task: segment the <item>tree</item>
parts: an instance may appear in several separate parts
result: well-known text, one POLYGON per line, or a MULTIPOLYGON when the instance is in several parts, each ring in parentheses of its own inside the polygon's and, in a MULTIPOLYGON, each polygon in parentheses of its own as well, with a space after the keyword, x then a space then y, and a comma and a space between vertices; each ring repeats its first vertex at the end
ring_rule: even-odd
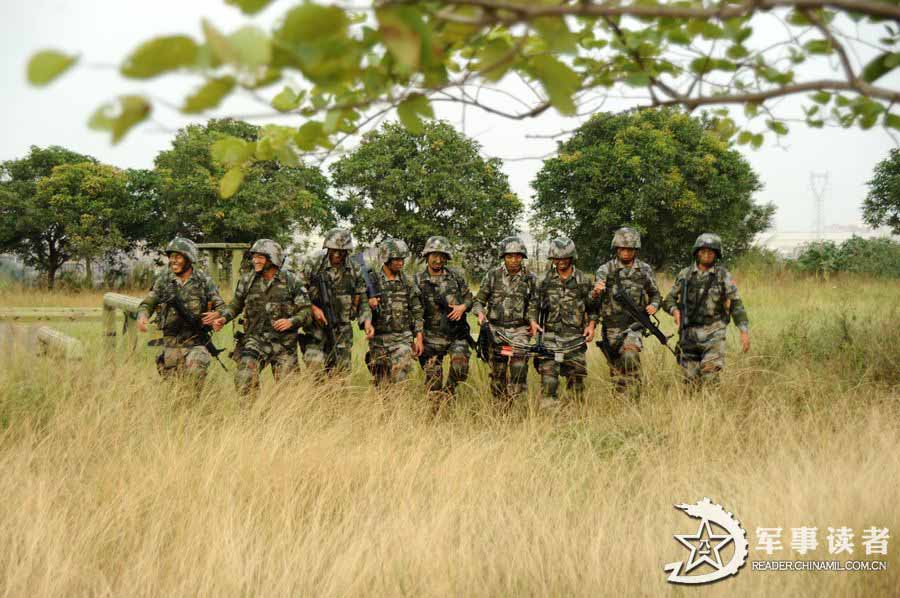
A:
POLYGON ((697 235, 703 231, 721 234, 727 254, 733 255, 747 249, 755 234, 769 227, 775 208, 772 204, 760 205, 753 201, 753 193, 761 188, 759 180, 745 159, 710 129, 710 123, 674 109, 652 109, 619 114, 598 114, 578 129, 570 139, 558 145, 558 156, 547 160, 532 183, 536 191, 531 222, 547 234, 565 234, 575 241, 581 259, 592 265, 608 258, 613 230, 625 225, 633 226, 643 234, 641 256, 657 267, 684 262, 697 235))
POLYGON ((333 164, 331 168, 333 184, 342 201, 340 211, 348 216, 355 234, 367 242, 386 235, 403 239, 417 257, 429 236, 443 235, 460 248, 463 259, 457 263, 481 264, 485 255, 493 256, 498 240, 516 231, 515 223, 522 210, 522 203, 511 191, 499 160, 481 158, 478 144, 444 122, 433 122, 424 126, 421 134, 413 134, 397 123, 387 123, 380 130, 366 134, 358 148, 333 164))
POLYGON ((38 195, 38 184, 52 175, 54 168, 61 165, 81 163, 96 164, 96 159, 56 146, 41 148, 32 145, 28 155, 21 159, 5 161, 0 165, 0 251, 12 253, 21 257, 26 264, 48 274, 48 287, 53 288, 56 270, 72 256, 66 232, 66 222, 59 218, 53 205, 47 201, 47 195, 38 195))
POLYGON ((885 225, 890 226, 894 234, 900 234, 900 150, 892 149, 889 156, 876 165, 872 179, 867 183, 870 189, 863 206, 863 216, 866 223, 874 227, 885 225))
POLYGON ((220 197, 219 187, 229 184, 226 163, 258 139, 259 127, 234 120, 213 120, 204 125, 190 125, 178 132, 170 149, 162 152, 155 159, 155 183, 148 173, 134 174, 132 181, 135 189, 143 189, 147 195, 158 194, 158 212, 159 222, 149 240, 160 246, 176 235, 184 235, 198 242, 251 242, 258 238, 270 238, 285 242, 295 230, 305 232, 317 227, 330 226, 334 221, 332 203, 327 191, 327 180, 317 168, 300 165, 294 156, 293 165, 275 159, 274 155, 237 169, 243 184, 240 190, 226 198, 220 197), (222 161, 213 160, 214 155, 222 161))
MULTIPOLYGON (((145 80, 181 70, 197 74, 201 85, 186 95, 181 111, 192 115, 215 107, 238 88, 251 89, 256 97, 278 81, 293 82, 268 96, 275 111, 296 114, 304 121, 299 128, 273 127, 262 133, 255 152, 246 152, 239 164, 261 159, 259 154, 289 145, 307 151, 324 148, 373 121, 374 117, 395 107, 402 122, 413 132, 420 131, 422 118, 432 116, 431 103, 447 101, 476 106, 490 113, 521 121, 551 109, 572 116, 605 97, 627 95, 643 106, 744 106, 746 119, 736 123, 727 111, 717 113, 719 134, 743 144, 761 145, 764 133, 786 134, 789 115, 777 100, 791 95, 806 100, 800 119, 817 128, 830 121, 845 126, 900 128, 898 78, 886 76, 900 65, 899 4, 886 0, 792 0, 645 2, 478 0, 382 0, 368 14, 366 4, 346 8, 307 1, 289 7, 269 33, 251 24, 226 35, 204 19, 202 40, 186 35, 162 35, 140 44, 122 61, 120 71, 127 78, 145 80), (510 100, 509 95, 482 93, 503 78, 524 81, 533 91, 510 100)), ((88 123, 95 129, 109 131, 115 143, 152 113, 153 103, 143 95, 124 95, 98 109, 88 123)), ((28 66, 29 81, 44 86, 77 63, 77 58, 55 50, 36 52, 28 66)), ((251 16, 269 5, 272 0, 225 0, 251 16)))

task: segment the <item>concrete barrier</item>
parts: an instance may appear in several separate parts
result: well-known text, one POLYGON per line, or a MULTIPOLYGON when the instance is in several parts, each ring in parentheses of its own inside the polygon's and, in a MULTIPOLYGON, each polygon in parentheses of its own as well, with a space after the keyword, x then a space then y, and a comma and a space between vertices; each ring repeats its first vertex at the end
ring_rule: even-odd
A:
POLYGON ((63 356, 67 359, 79 360, 83 358, 85 353, 84 345, 78 340, 54 329, 46 326, 42 326, 37 329, 37 339, 41 353, 47 353, 52 352, 57 353, 63 356))
POLYGON ((122 311, 124 319, 123 335, 127 349, 133 352, 137 345, 137 327, 136 323, 138 308, 142 299, 116 293, 105 293, 103 301, 103 331, 107 346, 113 350, 116 345, 116 311, 122 311))

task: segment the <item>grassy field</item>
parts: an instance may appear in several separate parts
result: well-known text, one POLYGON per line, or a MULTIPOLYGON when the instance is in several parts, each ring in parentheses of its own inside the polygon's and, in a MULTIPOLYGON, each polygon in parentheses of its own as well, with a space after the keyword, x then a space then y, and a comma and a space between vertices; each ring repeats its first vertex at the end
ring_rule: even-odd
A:
MULTIPOLYGON (((587 402, 550 414, 535 411, 537 378, 530 370, 530 396, 505 417, 496 413, 488 399, 485 367, 473 359, 473 374, 457 402, 434 419, 422 397, 419 371, 407 387, 379 393, 368 388, 360 338, 349 384, 314 385, 302 373, 276 386, 267 374, 262 395, 252 405, 234 392, 229 374, 213 363, 208 387, 198 401, 176 383, 161 382, 152 365, 153 349, 142 347, 135 356, 103 351, 100 320, 53 324, 83 340, 91 350, 83 362, 66 362, 6 346, 0 360, 0 594, 14 596, 125 595, 132 596, 467 595, 639 596, 674 595, 896 596, 900 591, 900 329, 897 282, 838 277, 825 281, 737 273, 751 320, 752 352, 740 355, 735 330, 730 330, 728 368, 721 387, 711 392, 685 393, 672 355, 648 340, 644 354, 645 392, 637 402, 613 394, 599 350, 590 348, 587 402), (672 535, 696 532, 698 522, 673 508, 674 503, 693 503, 708 495, 741 521, 751 545, 748 563, 736 577, 702 588, 667 584, 663 564, 688 558, 672 535), (764 572, 751 570, 750 560, 776 559, 865 560, 861 530, 873 526, 890 528, 886 572, 764 572), (819 548, 805 557, 792 553, 790 527, 818 527, 819 548), (756 549, 756 527, 782 527, 784 550, 770 557, 756 549), (827 527, 853 527, 854 554, 828 554, 827 527)), ((101 293, 53 294, 9 288, 0 290, 0 306, 99 306, 101 293)), ((217 342, 231 347, 228 330, 217 342)))

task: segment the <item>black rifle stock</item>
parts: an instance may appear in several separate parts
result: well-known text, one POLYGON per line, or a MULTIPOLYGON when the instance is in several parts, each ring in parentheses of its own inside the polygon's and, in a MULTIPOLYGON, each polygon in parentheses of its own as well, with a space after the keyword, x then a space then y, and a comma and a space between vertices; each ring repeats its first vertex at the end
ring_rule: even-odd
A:
POLYGON ((173 279, 172 284, 171 295, 164 303, 171 305, 182 320, 186 322, 195 334, 200 344, 205 347, 214 359, 227 371, 227 369, 223 362, 219 359, 219 355, 223 350, 216 347, 212 340, 211 329, 202 323, 201 320, 189 312, 178 294, 175 281, 173 279))
POLYGON ((321 269, 313 274, 311 282, 315 285, 318 292, 317 299, 312 302, 315 306, 322 310, 326 320, 326 322, 323 326, 326 341, 332 349, 336 346, 336 338, 334 328, 337 321, 334 309, 333 298, 329 282, 324 271, 324 262, 328 260, 326 253, 321 269))

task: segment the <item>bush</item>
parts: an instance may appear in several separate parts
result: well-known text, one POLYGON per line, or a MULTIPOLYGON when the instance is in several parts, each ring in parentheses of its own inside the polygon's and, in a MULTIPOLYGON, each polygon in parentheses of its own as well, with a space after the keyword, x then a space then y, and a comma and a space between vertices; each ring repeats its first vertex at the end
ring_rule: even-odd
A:
POLYGON ((900 244, 888 238, 866 239, 855 236, 839 245, 831 241, 815 242, 806 245, 792 266, 799 272, 821 275, 826 275, 839 272, 849 272, 900 278, 900 244))

